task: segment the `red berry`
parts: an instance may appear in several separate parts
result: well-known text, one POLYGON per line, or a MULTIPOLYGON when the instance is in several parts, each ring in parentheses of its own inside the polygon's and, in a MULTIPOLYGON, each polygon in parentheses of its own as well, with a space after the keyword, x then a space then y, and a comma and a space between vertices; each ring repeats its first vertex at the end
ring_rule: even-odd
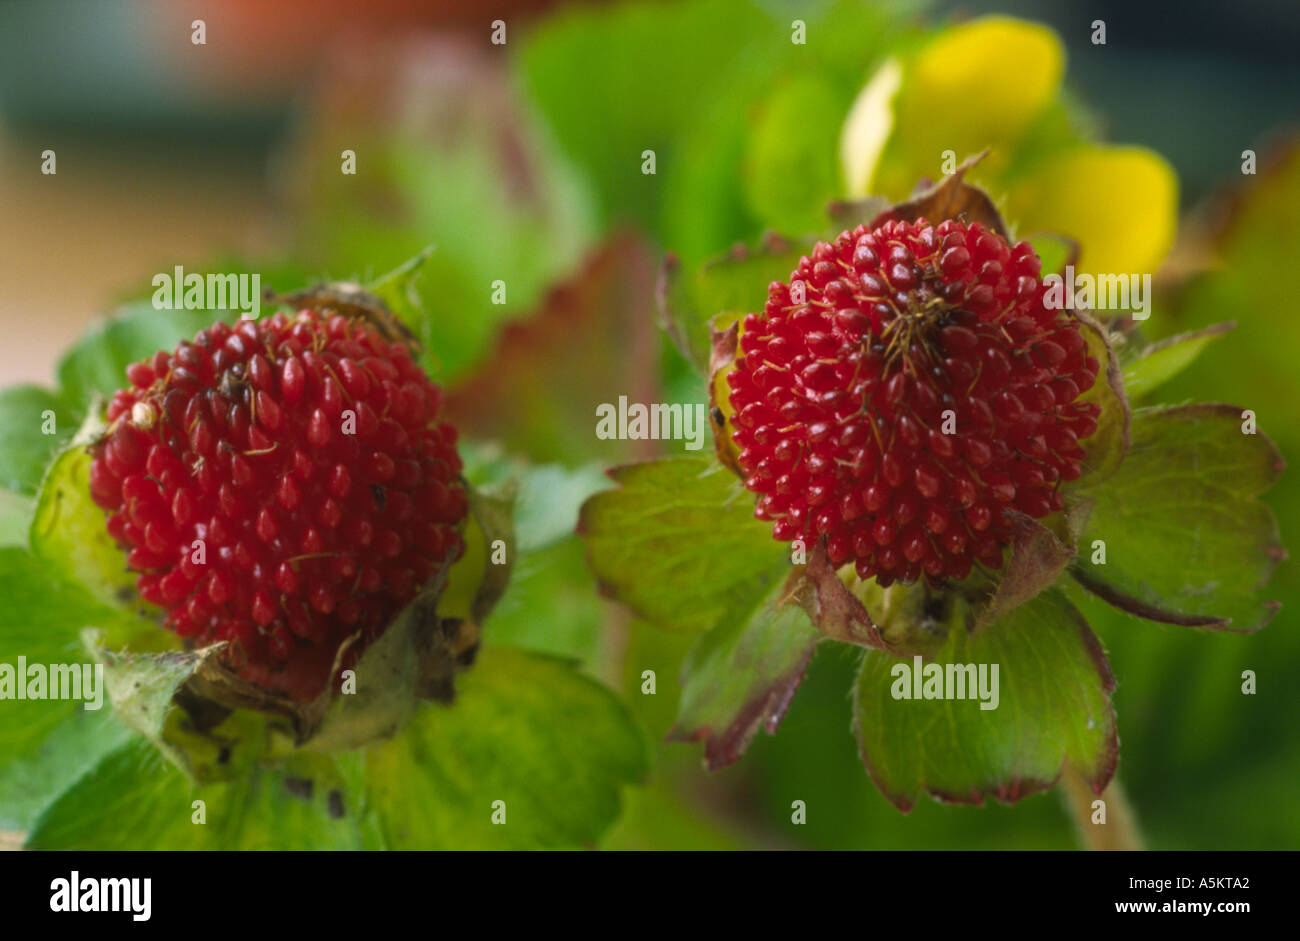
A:
POLYGON ((814 248, 785 282, 772 282, 764 312, 744 317, 736 366, 728 375, 740 463, 748 488, 761 495, 754 515, 772 522, 776 540, 826 536, 833 564, 855 563, 859 575, 888 584, 914 581, 923 574, 934 584, 968 576, 973 563, 999 568, 1012 531, 1003 513, 1010 508, 1038 519, 1061 507, 1058 484, 1078 477, 1085 451, 1079 444, 1096 430, 1097 406, 1076 401, 1095 382, 1099 365, 1087 352, 1078 322, 1044 306, 1039 261, 1026 242, 1012 246, 979 224, 945 221, 935 227, 922 220, 858 227, 814 248), (795 305, 790 284, 802 282, 803 302, 795 305))
POLYGON ((108 514, 107 531, 126 549, 143 599, 166 608, 165 625, 197 646, 227 641, 227 663, 250 681, 305 701, 327 689, 339 646, 356 633, 362 638, 348 649, 349 665, 383 631, 434 570, 464 550, 458 529, 467 511, 453 429, 436 421, 441 393, 416 366, 405 347, 388 342, 368 323, 309 310, 230 327, 219 322, 176 348, 127 369, 130 386, 113 395, 109 430, 92 448, 90 494, 108 514), (345 422, 344 409, 352 409, 356 429, 345 422))

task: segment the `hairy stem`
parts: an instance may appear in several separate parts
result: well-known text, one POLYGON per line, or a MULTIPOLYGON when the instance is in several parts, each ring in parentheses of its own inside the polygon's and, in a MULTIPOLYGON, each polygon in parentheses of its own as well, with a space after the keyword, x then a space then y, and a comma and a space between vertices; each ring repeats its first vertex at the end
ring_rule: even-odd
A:
POLYGON ((1060 790, 1074 820, 1083 846, 1092 850, 1140 850, 1144 848, 1135 813, 1117 777, 1113 778, 1101 795, 1096 795, 1087 779, 1068 764, 1060 777, 1060 790), (1105 802, 1105 824, 1092 822, 1099 812, 1094 810, 1093 804, 1097 799, 1105 802))

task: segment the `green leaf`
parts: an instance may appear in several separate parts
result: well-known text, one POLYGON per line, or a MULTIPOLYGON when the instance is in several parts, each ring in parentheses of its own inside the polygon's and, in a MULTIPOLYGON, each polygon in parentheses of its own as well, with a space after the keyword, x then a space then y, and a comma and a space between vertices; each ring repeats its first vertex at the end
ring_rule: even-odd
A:
MULTIPOLYGON (((134 733, 117 719, 111 708, 90 711, 74 708, 53 728, 40 727, 46 733, 36 746, 0 765, 0 829, 24 832, 30 829, 42 811, 70 787, 102 758, 133 737, 134 733)), ((6 729, 0 733, 5 749, 13 745, 6 729)))
POLYGON ((923 792, 945 802, 981 804, 990 796, 1009 803, 1053 785, 1067 761, 1087 777, 1098 794, 1113 775, 1119 750, 1109 694, 1114 681, 1100 644, 1081 616, 1056 589, 1038 595, 978 633, 970 632, 971 611, 959 602, 953 606, 947 645, 927 667, 947 676, 949 663, 986 666, 986 689, 997 688, 997 707, 985 710, 979 696, 964 698, 901 698, 902 691, 913 692, 912 675, 921 658, 906 664, 878 651, 867 651, 854 689, 853 724, 863 762, 878 787, 900 810, 909 811, 923 792), (997 683, 993 686, 993 664, 998 666, 997 683))
POLYGON ((773 280, 788 281, 803 255, 811 251, 814 239, 792 241, 770 233, 755 252, 739 245, 727 255, 707 263, 694 272, 683 272, 676 258, 671 256, 666 260, 659 287, 660 314, 665 329, 683 354, 701 374, 707 374, 710 358, 710 326, 721 328, 751 312, 761 312, 767 299, 768 286, 773 280))
POLYGON ((41 487, 30 532, 30 543, 33 554, 44 562, 61 579, 78 583, 107 604, 121 605, 136 598, 135 577, 127 570, 126 557, 107 532, 104 512, 91 499, 88 476, 92 458, 85 446, 103 427, 97 416, 91 415, 68 448, 59 455, 51 466, 41 487))
POLYGON ((424 347, 423 364, 443 381, 457 380, 483 359, 501 323, 533 307, 551 282, 577 265, 592 233, 591 197, 586 185, 545 137, 492 60, 458 56, 441 69, 427 70, 417 50, 396 51, 393 60, 369 63, 362 78, 337 76, 305 114, 298 143, 286 157, 297 196, 297 254, 336 279, 367 282, 424 247, 433 246, 412 284, 413 294, 378 286, 424 347), (346 148, 360 154, 356 174, 340 174, 338 154, 346 148), (439 108, 409 108, 402 102, 438 101, 439 108), (354 95, 358 80, 374 94, 354 95))
POLYGON ((28 535, 35 506, 34 499, 0 488, 0 547, 12 546, 26 549, 28 544, 28 535))
POLYGON ((556 465, 539 465, 528 468, 521 477, 516 502, 515 523, 519 553, 527 553, 557 543, 572 535, 582 504, 594 494, 610 487, 609 478, 597 465, 589 465, 572 470, 556 465))
POLYGON ((602 465, 591 463, 573 469, 557 464, 528 463, 502 456, 494 445, 479 446, 471 442, 462 442, 459 447, 465 463, 464 475, 474 486, 491 491, 515 485, 514 521, 517 551, 522 555, 548 547, 571 536, 582 504, 589 496, 613 486, 602 465))
POLYGON ((1137 354, 1135 358, 1124 364, 1124 386, 1130 401, 1140 400, 1192 364, 1209 343, 1235 328, 1235 323, 1228 322, 1167 338, 1150 345, 1137 354))
POLYGON ((711 459, 677 458, 624 466, 609 472, 620 487, 594 495, 583 506, 578 527, 589 548, 589 562, 603 590, 651 622, 668 629, 699 630, 710 628, 738 602, 765 591, 788 561, 764 525, 754 519, 752 498, 734 477, 711 459))
POLYGON ((1198 404, 1138 410, 1134 418, 1129 456, 1118 474, 1104 484, 1080 492, 1095 502, 1080 540, 1081 556, 1071 571, 1079 582, 1111 604, 1138 616, 1167 623, 1244 632, 1260 629, 1274 615, 1278 604, 1260 599, 1258 593, 1284 555, 1272 510, 1255 498, 1278 480, 1284 462, 1266 435, 1243 433, 1243 410, 1230 405, 1198 404), (1105 564, 1092 563, 1097 539, 1105 544, 1105 564))
POLYGON ((704 765, 713 771, 735 761, 743 754, 760 728, 774 735, 786 712, 822 636, 813 626, 804 610, 789 597, 785 579, 777 579, 773 588, 756 604, 749 600, 724 615, 719 625, 700 638, 687 657, 681 672, 682 692, 677 719, 668 737, 678 742, 704 741, 704 765))
POLYGON ((746 157, 740 169, 750 210, 764 227, 778 231, 815 231, 825 227, 825 205, 842 194, 837 152, 841 125, 850 103, 849 96, 842 93, 822 74, 803 72, 782 79, 753 113, 746 157))
POLYGON ((27 838, 26 849, 176 849, 198 847, 204 830, 189 823, 188 789, 184 779, 145 739, 134 737, 108 754, 82 776, 41 814, 27 838))
POLYGON ((106 398, 127 384, 125 372, 127 366, 150 357, 159 350, 171 352, 180 340, 191 338, 199 331, 231 316, 227 311, 215 313, 201 310, 155 310, 150 302, 142 301, 123 306, 112 317, 98 323, 85 333, 60 361, 57 372, 63 398, 77 408, 86 409, 96 393, 106 398))
POLYGON ((751 126, 746 113, 757 96, 753 90, 731 82, 702 98, 690 124, 674 142, 685 152, 708 157, 674 162, 671 174, 666 175, 662 208, 661 241, 690 268, 712 258, 727 247, 752 238, 762 230, 750 211, 739 168, 745 161, 751 126))
POLYGON ((511 322, 498 333, 492 350, 476 372, 448 387, 443 416, 466 436, 497 442, 508 453, 527 454, 532 460, 573 466, 596 459, 606 466, 644 454, 644 444, 593 434, 602 404, 618 397, 612 390, 625 391, 633 401, 666 401, 655 390, 656 329, 650 314, 659 255, 639 235, 625 232, 593 248, 579 267, 551 284, 543 301, 526 316, 511 322))
POLYGON ((494 610, 485 627, 485 635, 494 644, 505 644, 577 659, 590 664, 601 655, 610 605, 597 594, 593 578, 585 560, 585 545, 574 535, 544 548, 521 554, 512 572, 510 587, 494 610))
MULTIPOLYGON (((764 221, 750 215, 740 171, 749 151, 767 142, 783 160, 812 142, 822 141, 816 171, 799 164, 796 176, 822 176, 821 161, 835 156, 838 127, 867 66, 907 26, 913 3, 870 4, 840 0, 803 5, 797 14, 806 26, 807 43, 792 43, 791 19, 770 4, 746 0, 701 0, 676 4, 631 3, 575 7, 540 24, 525 37, 517 66, 526 90, 566 151, 593 178, 608 223, 630 216, 672 248, 698 260, 736 240, 756 234, 764 221), (840 105, 831 136, 810 112, 786 129, 786 141, 778 141, 772 117, 766 134, 750 134, 760 114, 773 112, 769 96, 789 76, 813 76, 829 85, 840 105), (657 153, 657 177, 640 174, 640 154, 647 148, 657 153)), ((801 190, 798 179, 783 182, 781 206, 801 190)), ((801 193, 817 200, 817 188, 801 193)), ((805 209, 821 210, 820 201, 805 209)))
POLYGON ((772 34, 769 45, 789 38, 775 31, 771 15, 742 0, 709 0, 658 8, 643 4, 571 9, 563 16, 550 18, 524 39, 518 63, 519 73, 529 95, 568 154, 580 161, 595 181, 607 216, 629 215, 651 228, 657 215, 657 177, 640 174, 640 155, 644 149, 656 150, 658 174, 666 174, 677 161, 682 133, 693 117, 692 109, 681 104, 711 97, 700 90, 727 88, 721 77, 749 43, 766 32, 772 34), (726 50, 720 49, 714 39, 723 34, 729 38, 726 50), (600 96, 592 96, 591 88, 601 88, 600 96), (655 75, 654 83, 645 82, 646 75, 655 75))
MULTIPOLYGON (((89 702, 66 699, 7 699, 0 703, 0 827, 26 827, 33 813, 97 759, 104 748, 114 743, 123 727, 114 720, 105 696, 97 709, 84 708, 95 703, 93 696, 89 702)), ((56 583, 38 560, 19 548, 0 549, 0 596, 5 600, 0 612, 0 664, 16 670, 21 656, 30 665, 80 665, 87 662, 78 634, 86 626, 108 627, 131 617, 103 604, 77 586, 56 583)))
POLYGON ((21 385, 0 390, 0 487, 24 495, 35 495, 46 468, 54 455, 72 435, 80 416, 75 414, 51 391, 32 385, 21 385), (54 433, 45 434, 47 428, 54 433))
POLYGON ((144 739, 135 737, 105 756, 42 814, 27 839, 27 849, 129 850, 350 849, 363 848, 359 801, 345 792, 339 772, 327 764, 325 775, 307 777, 292 767, 287 771, 256 768, 234 780, 194 787, 144 739), (203 823, 198 823, 195 801, 202 801, 203 823))
POLYGON ((101 759, 45 810, 29 835, 28 847, 39 849, 247 849, 567 847, 591 845, 618 815, 620 788, 648 773, 645 743, 625 708, 612 694, 562 660, 505 649, 491 649, 466 676, 453 706, 425 705, 401 734, 380 744, 338 755, 295 753, 282 764, 266 766, 256 762, 265 726, 245 726, 250 741, 230 778, 194 785, 145 739, 134 736, 101 759), (506 800, 507 824, 491 824, 494 800, 506 800), (192 823, 195 799, 205 801, 206 824, 192 823))
POLYGON ((641 780, 647 772, 646 745, 625 707, 613 694, 562 660, 505 648, 487 648, 462 680, 455 703, 448 707, 425 706, 401 735, 368 749, 364 764, 370 799, 387 845, 401 849, 528 849, 591 846, 619 814, 621 786, 641 780), (493 814, 501 809, 505 822, 493 824, 493 814))
MULTIPOLYGON (((1294 350, 1300 346, 1300 319, 1278 313, 1290 310, 1292 291, 1286 279, 1274 276, 1292 262, 1293 248, 1300 236, 1300 143, 1293 134, 1260 154, 1259 175, 1242 177, 1221 195, 1225 209, 1212 229, 1210 249, 1218 264, 1188 282, 1170 313, 1182 330, 1214 325, 1230 310, 1243 326, 1231 343, 1218 344, 1213 356, 1201 359, 1173 381, 1167 393, 1171 401, 1200 400, 1245 402, 1267 417, 1271 433, 1286 455, 1300 448, 1300 421, 1294 408, 1294 350)), ((1281 492, 1274 499, 1284 517, 1290 510, 1280 504, 1292 502, 1281 492)))

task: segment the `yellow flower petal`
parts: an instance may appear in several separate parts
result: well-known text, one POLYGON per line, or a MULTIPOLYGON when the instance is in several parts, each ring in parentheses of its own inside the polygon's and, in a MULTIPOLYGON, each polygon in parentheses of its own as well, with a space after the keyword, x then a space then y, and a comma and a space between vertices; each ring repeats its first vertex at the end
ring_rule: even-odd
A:
MULTIPOLYGON (((868 192, 896 199, 906 197, 921 176, 940 177, 944 151, 952 150, 957 162, 988 147, 994 151, 979 175, 993 177, 1026 129, 1055 97, 1061 86, 1065 62, 1064 49, 1055 32, 1041 25, 1006 17, 990 16, 944 30, 921 49, 904 68, 902 86, 894 102, 894 126, 877 164, 868 148, 844 149, 845 174, 852 196, 868 192)), ((863 93, 883 94, 874 77, 863 93)), ((850 119, 862 120, 855 107, 850 119)))
POLYGON ((841 162, 844 169, 847 195, 852 198, 868 195, 869 187, 879 159, 893 129, 893 102, 902 84, 903 72, 901 61, 891 57, 876 72, 854 101, 844 125, 841 137, 841 162))
POLYGON ((1094 274, 1154 273, 1172 246, 1177 224, 1178 182, 1172 167, 1159 155, 1145 148, 1085 145, 1050 159, 1016 182, 1007 195, 1005 212, 1020 238, 1032 232, 1049 231, 1067 236, 1079 242, 1081 249, 1076 271, 1094 274))

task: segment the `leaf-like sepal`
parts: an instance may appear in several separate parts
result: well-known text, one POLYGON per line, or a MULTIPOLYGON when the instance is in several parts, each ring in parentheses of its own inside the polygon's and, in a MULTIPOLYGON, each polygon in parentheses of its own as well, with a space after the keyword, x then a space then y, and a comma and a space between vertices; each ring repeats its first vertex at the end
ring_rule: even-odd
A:
POLYGON ((1137 410, 1133 423, 1132 443, 1125 464, 1112 479, 1076 493, 1094 501, 1071 574, 1087 589, 1127 612, 1160 622, 1241 632, 1257 630, 1269 621, 1279 606, 1257 596, 1284 555, 1273 511, 1255 498, 1277 480, 1285 464, 1271 441, 1261 433, 1243 433, 1243 409, 1222 404, 1199 404, 1137 410))
POLYGON ((786 583, 778 582, 756 605, 740 606, 697 642, 683 665, 681 676, 682 694, 676 721, 667 738, 674 741, 704 742, 704 764, 714 771, 739 759, 760 729, 774 734, 787 711, 822 636, 811 625, 803 609, 792 600, 786 583))
POLYGON ((1115 720, 1109 696, 1115 682, 1099 642, 1077 610, 1056 590, 1048 590, 976 633, 971 630, 972 613, 957 596, 948 613, 948 641, 932 662, 922 666, 919 656, 910 664, 871 650, 865 655, 854 691, 854 730, 864 764, 876 785, 900 810, 909 811, 923 792, 945 802, 982 805, 989 796, 1008 803, 1053 786, 1066 760, 1083 774, 1099 794, 1115 772, 1118 750, 1115 720), (985 686, 979 688, 979 669, 984 668, 985 686), (973 678, 978 686, 973 695, 967 683, 973 678), (925 686, 937 673, 939 686, 925 686), (950 698, 929 698, 936 690, 950 698), (958 666, 974 665, 974 675, 958 666))

